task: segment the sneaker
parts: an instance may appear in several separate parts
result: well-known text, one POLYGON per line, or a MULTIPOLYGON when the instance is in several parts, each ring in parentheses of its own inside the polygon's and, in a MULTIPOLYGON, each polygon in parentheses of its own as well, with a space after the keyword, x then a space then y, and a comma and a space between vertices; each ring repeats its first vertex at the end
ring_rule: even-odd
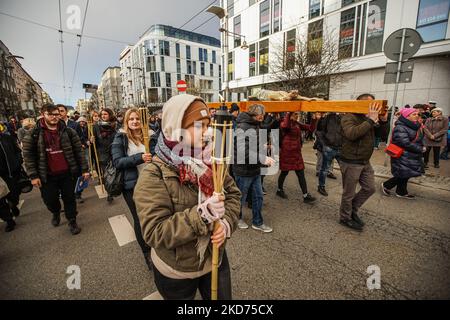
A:
POLYGON ((261 226, 256 226, 252 224, 252 228, 255 230, 261 231, 265 233, 269 233, 273 231, 274 230, 270 227, 269 227, 264 224, 260 225, 261 226))
POLYGON ((334 174, 330 172, 331 173, 328 173, 327 177, 331 179, 332 179, 336 180, 337 178, 334 174))
POLYGON ((16 222, 15 221, 11 219, 12 220, 10 220, 6 222, 7 224, 5 228, 5 232, 10 232, 14 230, 16 225, 16 222))
POLYGON ((390 190, 384 187, 384 183, 381 183, 381 189, 384 195, 387 196, 391 196, 391 194, 390 190))
POLYGON ((276 195, 283 199, 288 199, 288 197, 285 193, 284 190, 280 189, 278 189, 276 193, 276 195))
POLYGON ((241 218, 238 222, 238 228, 241 229, 248 229, 249 226, 242 219, 241 218))
POLYGON ((84 204, 84 200, 80 194, 78 197, 77 195, 77 198, 78 202, 82 204, 83 202, 84 204))
POLYGON ((363 229, 363 228, 360 224, 353 220, 340 220, 340 224, 347 227, 357 231, 362 231, 363 229))
POLYGON ((434 167, 435 168, 440 168, 440 165, 439 164, 435 164, 434 167))
POLYGON ((76 222, 76 220, 73 220, 69 222, 69 225, 70 231, 72 234, 73 235, 79 234, 81 232, 81 228, 79 228, 76 222))
POLYGON ((427 163, 424 164, 424 169, 429 169, 429 167, 427 163))
POLYGON ((61 218, 60 219, 60 214, 58 214, 60 213, 56 214, 54 212, 53 217, 51 221, 52 225, 55 227, 59 226, 61 218))
POLYGON ((17 207, 13 207, 12 209, 11 207, 11 211, 14 217, 18 217, 20 215, 20 211, 17 207))
POLYGON ((325 188, 326 187, 323 187, 319 186, 318 188, 318 192, 324 196, 328 196, 328 194, 325 188))
POLYGON ((308 193, 306 197, 303 197, 304 203, 308 203, 310 204, 316 201, 316 198, 311 195, 308 193))
POLYGON ((353 212, 352 215, 352 220, 357 223, 363 227, 365 226, 365 224, 360 218, 356 212, 353 212))
POLYGON ((112 203, 113 199, 113 197, 109 195, 107 197, 107 201, 108 203, 112 203))
POLYGON ((267 195, 267 192, 265 188, 263 187, 262 186, 263 195, 267 195))
POLYGON ((396 193, 396 195, 399 199, 400 198, 411 200, 415 199, 415 196, 413 195, 408 194, 404 195, 400 195, 396 193))

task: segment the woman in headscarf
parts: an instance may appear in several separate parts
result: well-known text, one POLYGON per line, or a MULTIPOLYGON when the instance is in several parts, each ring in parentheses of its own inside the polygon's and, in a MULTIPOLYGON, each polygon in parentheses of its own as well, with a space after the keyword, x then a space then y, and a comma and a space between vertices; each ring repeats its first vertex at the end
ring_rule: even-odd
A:
POLYGON ((225 240, 230 237, 236 227, 239 215, 240 193, 233 180, 228 174, 224 183, 224 194, 215 194, 210 161, 210 148, 206 146, 204 135, 210 122, 210 114, 206 105, 201 98, 186 94, 172 97, 163 107, 162 126, 152 163, 145 167, 139 177, 134 193, 134 198, 145 242, 150 246, 156 287, 164 299, 194 299, 198 288, 203 299, 211 299, 212 242, 220 247, 219 260, 218 299, 231 299, 231 283, 229 262, 225 250, 225 240), (219 227, 213 232, 213 225, 217 220, 219 227))

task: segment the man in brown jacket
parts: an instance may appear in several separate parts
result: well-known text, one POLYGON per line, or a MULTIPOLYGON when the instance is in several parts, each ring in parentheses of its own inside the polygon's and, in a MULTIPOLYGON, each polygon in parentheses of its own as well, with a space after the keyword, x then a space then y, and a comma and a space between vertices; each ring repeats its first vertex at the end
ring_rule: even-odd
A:
MULTIPOLYGON (((370 163, 370 159, 373 153, 374 137, 374 127, 379 121, 379 113, 381 106, 376 103, 371 103, 368 115, 354 114, 345 114, 342 118, 341 122, 342 128, 342 147, 339 162, 342 175, 343 187, 343 191, 340 209, 340 223, 343 225, 355 230, 362 231, 364 223, 358 216, 358 210, 375 192, 375 186, 374 171, 370 163), (358 182, 361 186, 361 190, 356 194, 356 189, 358 182)), ((370 94, 363 94, 356 99, 359 100, 375 100, 374 96, 370 94)))

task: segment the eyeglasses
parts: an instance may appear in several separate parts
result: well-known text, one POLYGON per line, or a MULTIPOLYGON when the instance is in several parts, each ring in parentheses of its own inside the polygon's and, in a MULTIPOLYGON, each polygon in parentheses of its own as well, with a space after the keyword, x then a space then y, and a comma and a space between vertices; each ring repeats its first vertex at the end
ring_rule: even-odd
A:
POLYGON ((61 115, 58 113, 47 113, 46 111, 45 115, 49 117, 57 117, 61 115))

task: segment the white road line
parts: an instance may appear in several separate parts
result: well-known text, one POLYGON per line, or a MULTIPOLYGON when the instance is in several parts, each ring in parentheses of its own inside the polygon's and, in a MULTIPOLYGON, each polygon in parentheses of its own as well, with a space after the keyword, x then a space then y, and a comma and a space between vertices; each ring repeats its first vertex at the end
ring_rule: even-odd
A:
POLYGON ((164 300, 160 293, 157 291, 154 292, 150 295, 142 299, 143 300, 164 300))
POLYGON ((119 246, 123 246, 127 244, 136 240, 136 236, 132 227, 125 215, 118 215, 108 219, 113 231, 119 246))
POLYGON ((107 196, 107 194, 105 190, 104 191, 104 187, 103 190, 101 185, 97 185, 96 187, 95 185, 95 189, 98 195, 98 196, 100 199, 108 197, 107 196))

